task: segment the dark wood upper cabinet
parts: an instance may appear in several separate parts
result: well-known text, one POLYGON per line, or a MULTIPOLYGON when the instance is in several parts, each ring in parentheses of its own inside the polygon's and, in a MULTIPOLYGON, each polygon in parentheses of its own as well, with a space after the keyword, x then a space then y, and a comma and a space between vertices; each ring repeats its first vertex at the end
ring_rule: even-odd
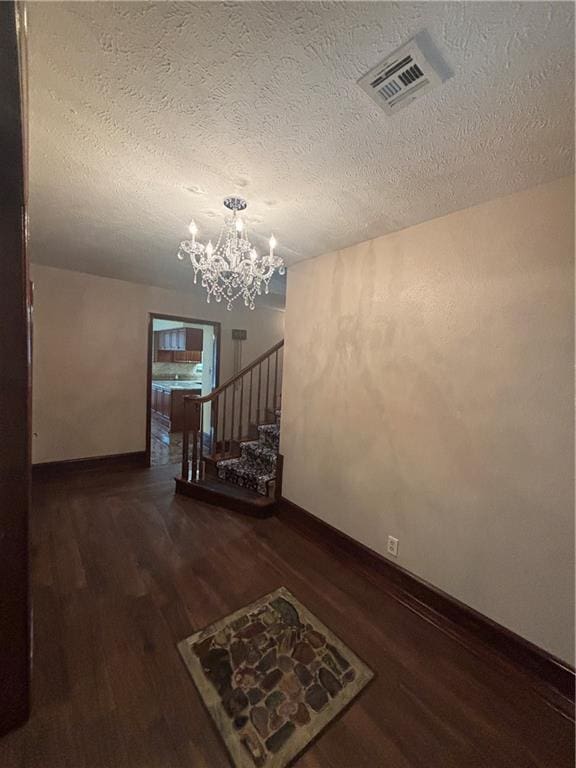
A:
MULTIPOLYGON (((203 330, 194 328, 178 328, 174 329, 164 330, 154 332, 154 340, 155 360, 160 361, 167 361, 164 356, 156 353, 169 352, 178 352, 197 353, 202 351, 203 347, 203 330)), ((188 359, 180 361, 189 362, 200 362, 200 357, 196 360, 188 359)))
POLYGON ((203 350, 203 332, 201 329, 189 328, 184 329, 185 335, 185 345, 184 349, 188 351, 194 351, 198 352, 203 350))
POLYGON ((171 353, 172 355, 173 362, 198 363, 202 362, 202 351, 189 351, 183 350, 181 351, 175 351, 171 353))

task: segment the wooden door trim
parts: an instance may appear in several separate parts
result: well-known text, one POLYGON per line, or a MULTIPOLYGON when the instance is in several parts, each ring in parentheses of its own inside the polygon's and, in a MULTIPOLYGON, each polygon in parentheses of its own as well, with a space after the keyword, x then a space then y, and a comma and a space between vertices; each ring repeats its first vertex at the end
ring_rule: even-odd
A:
POLYGON ((153 343, 153 320, 165 320, 173 322, 178 322, 211 326, 214 328, 214 332, 216 348, 215 361, 215 378, 214 376, 215 387, 219 387, 220 377, 221 345, 221 322, 215 321, 157 313, 149 313, 148 318, 147 370, 146 385, 146 441, 145 460, 146 466, 151 467, 151 435, 152 365, 153 343))
POLYGON ((26 221, 27 194, 26 71, 25 7, 14 3, 0 3, 0 68, 2 75, 0 110, 0 147, 4 164, 0 200, 0 358, 11 363, 3 367, 0 400, 0 536, 0 728, 0 735, 20 726, 28 719, 30 707, 31 652, 31 617, 29 583, 29 546, 28 542, 31 471, 31 289, 28 272, 26 221))

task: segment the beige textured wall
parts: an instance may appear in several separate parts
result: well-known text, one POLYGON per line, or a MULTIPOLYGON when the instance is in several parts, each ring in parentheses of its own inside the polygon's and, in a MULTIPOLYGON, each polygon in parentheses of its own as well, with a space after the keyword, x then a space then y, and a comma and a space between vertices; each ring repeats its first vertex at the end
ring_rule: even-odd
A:
POLYGON ((245 328, 249 334, 243 351, 247 363, 283 337, 283 311, 265 309, 228 311, 220 305, 207 304, 204 299, 177 292, 55 268, 33 265, 34 297, 33 416, 33 459, 35 463, 145 450, 148 312, 178 315, 205 320, 216 320, 222 322, 221 382, 231 375, 233 363, 232 328, 245 328))
POLYGON ((400 538, 398 564, 563 659, 573 660, 574 521, 573 490, 573 298, 574 212, 573 179, 565 178, 291 267, 288 283, 281 450, 285 455, 284 496, 384 555, 388 533, 400 538))

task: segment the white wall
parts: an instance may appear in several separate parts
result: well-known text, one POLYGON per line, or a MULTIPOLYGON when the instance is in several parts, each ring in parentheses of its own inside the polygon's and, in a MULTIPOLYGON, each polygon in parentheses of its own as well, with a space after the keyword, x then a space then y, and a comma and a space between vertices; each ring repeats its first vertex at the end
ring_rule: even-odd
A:
POLYGON ((486 615, 567 661, 573 660, 574 638, 573 370, 574 206, 573 179, 565 178, 291 267, 288 281, 281 449, 285 456, 283 495, 385 556, 387 535, 399 537, 399 564, 486 615))
POLYGON ((55 268, 32 265, 34 287, 33 430, 36 434, 33 444, 33 463, 46 462, 144 450, 146 430, 146 395, 148 314, 152 312, 222 322, 221 383, 231 375, 233 363, 232 327, 247 329, 248 337, 244 344, 244 359, 249 362, 283 337, 284 312, 272 309, 236 310, 229 312, 221 305, 207 304, 202 297, 55 268))

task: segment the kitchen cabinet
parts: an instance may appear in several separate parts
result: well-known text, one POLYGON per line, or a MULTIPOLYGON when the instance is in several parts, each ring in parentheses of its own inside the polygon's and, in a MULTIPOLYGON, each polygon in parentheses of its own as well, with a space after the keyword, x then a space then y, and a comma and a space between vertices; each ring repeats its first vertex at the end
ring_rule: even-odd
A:
POLYGON ((171 392, 170 432, 182 432, 184 427, 184 396, 189 395, 201 395, 201 388, 189 390, 176 389, 171 392))
POLYGON ((182 351, 201 352, 203 348, 203 333, 202 329, 188 328, 177 328, 167 330, 155 331, 157 343, 155 349, 165 351, 182 351))
POLYGON ((151 406, 153 411, 160 416, 171 432, 181 432, 183 429, 183 399, 185 395, 201 395, 201 386, 186 388, 170 388, 169 384, 164 385, 160 384, 152 384, 151 406))
POLYGON ((160 411, 162 415, 169 419, 171 414, 171 392, 166 390, 162 390, 161 397, 161 402, 160 411))
POLYGON ((166 389, 159 385, 153 384, 152 387, 152 395, 151 402, 152 410, 159 414, 169 421, 170 418, 171 403, 170 400, 170 391, 166 391, 166 389))
POLYGON ((202 362, 202 351, 173 351, 173 362, 177 362, 198 363, 202 362))

